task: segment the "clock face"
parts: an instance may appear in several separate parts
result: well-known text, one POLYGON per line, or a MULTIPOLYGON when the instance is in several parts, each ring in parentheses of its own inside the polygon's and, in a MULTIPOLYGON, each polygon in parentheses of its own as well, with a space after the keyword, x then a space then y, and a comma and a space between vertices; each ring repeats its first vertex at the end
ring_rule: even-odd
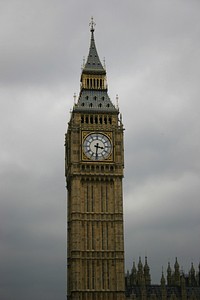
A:
POLYGON ((90 159, 96 161, 102 160, 106 160, 110 155, 112 150, 112 147, 110 139, 105 135, 101 133, 92 133, 88 135, 87 135, 83 142, 83 150, 85 155, 90 159))

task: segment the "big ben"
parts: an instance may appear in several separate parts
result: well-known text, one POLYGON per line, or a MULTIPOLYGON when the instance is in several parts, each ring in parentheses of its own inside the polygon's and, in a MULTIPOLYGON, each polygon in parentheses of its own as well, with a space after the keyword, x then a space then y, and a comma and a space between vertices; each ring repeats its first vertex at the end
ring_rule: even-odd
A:
POLYGON ((118 108, 113 104, 108 95, 106 76, 106 71, 99 58, 94 39, 94 25, 93 18, 90 24, 91 38, 88 57, 82 69, 80 83, 81 81, 80 93, 77 101, 74 105, 68 125, 65 144, 66 156, 66 162, 65 166, 67 193, 67 300, 125 300, 124 289, 124 248, 123 213, 123 190, 122 185, 124 164, 123 127, 118 108))

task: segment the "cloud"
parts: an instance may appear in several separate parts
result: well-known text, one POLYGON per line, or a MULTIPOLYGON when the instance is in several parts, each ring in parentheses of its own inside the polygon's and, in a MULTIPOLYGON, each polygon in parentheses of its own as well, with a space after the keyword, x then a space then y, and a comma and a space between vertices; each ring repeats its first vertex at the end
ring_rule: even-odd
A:
POLYGON ((124 193, 126 268, 130 269, 133 261, 147 254, 152 273, 153 282, 159 282, 162 266, 166 267, 169 259, 173 265, 176 255, 186 272, 192 260, 197 266, 199 256, 199 197, 199 180, 200 176, 199 153, 200 149, 199 136, 199 72, 200 68, 199 51, 199 1, 133 1, 129 0, 125 3, 84 1, 18 1, 2 2, 0 12, 1 19, 0 98, 0 135, 1 147, 0 152, 1 246, 1 278, 3 278, 0 290, 1 299, 65 299, 66 285, 66 196, 64 172, 64 135, 72 106, 74 92, 79 93, 79 84, 82 58, 88 54, 90 34, 88 25, 92 14, 97 24, 95 30, 95 39, 100 58, 106 57, 109 93, 114 104, 117 93, 125 127, 125 166, 124 193))

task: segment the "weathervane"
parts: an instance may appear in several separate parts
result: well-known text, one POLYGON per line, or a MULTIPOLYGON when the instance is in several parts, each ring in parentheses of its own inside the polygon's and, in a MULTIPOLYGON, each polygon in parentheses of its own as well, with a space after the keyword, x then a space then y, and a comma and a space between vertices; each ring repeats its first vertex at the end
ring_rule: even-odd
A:
POLYGON ((96 24, 94 21, 93 17, 91 17, 91 23, 90 21, 89 25, 91 28, 91 32, 95 31, 94 30, 94 28, 96 24))

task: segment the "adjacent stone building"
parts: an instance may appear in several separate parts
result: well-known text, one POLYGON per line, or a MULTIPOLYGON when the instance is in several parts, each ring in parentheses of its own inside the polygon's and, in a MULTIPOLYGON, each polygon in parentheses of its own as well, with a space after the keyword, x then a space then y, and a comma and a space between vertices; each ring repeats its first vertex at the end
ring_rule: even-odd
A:
POLYGON ((173 270, 171 267, 169 262, 168 264, 166 278, 165 277, 163 271, 160 282, 160 285, 151 284, 151 279, 150 270, 146 257, 145 260, 144 267, 140 257, 137 267, 134 262, 131 271, 126 273, 125 279, 126 291, 126 299, 143 300, 200 300, 200 263, 196 272, 192 263, 191 268, 187 274, 180 270, 179 264, 176 258, 173 270))

